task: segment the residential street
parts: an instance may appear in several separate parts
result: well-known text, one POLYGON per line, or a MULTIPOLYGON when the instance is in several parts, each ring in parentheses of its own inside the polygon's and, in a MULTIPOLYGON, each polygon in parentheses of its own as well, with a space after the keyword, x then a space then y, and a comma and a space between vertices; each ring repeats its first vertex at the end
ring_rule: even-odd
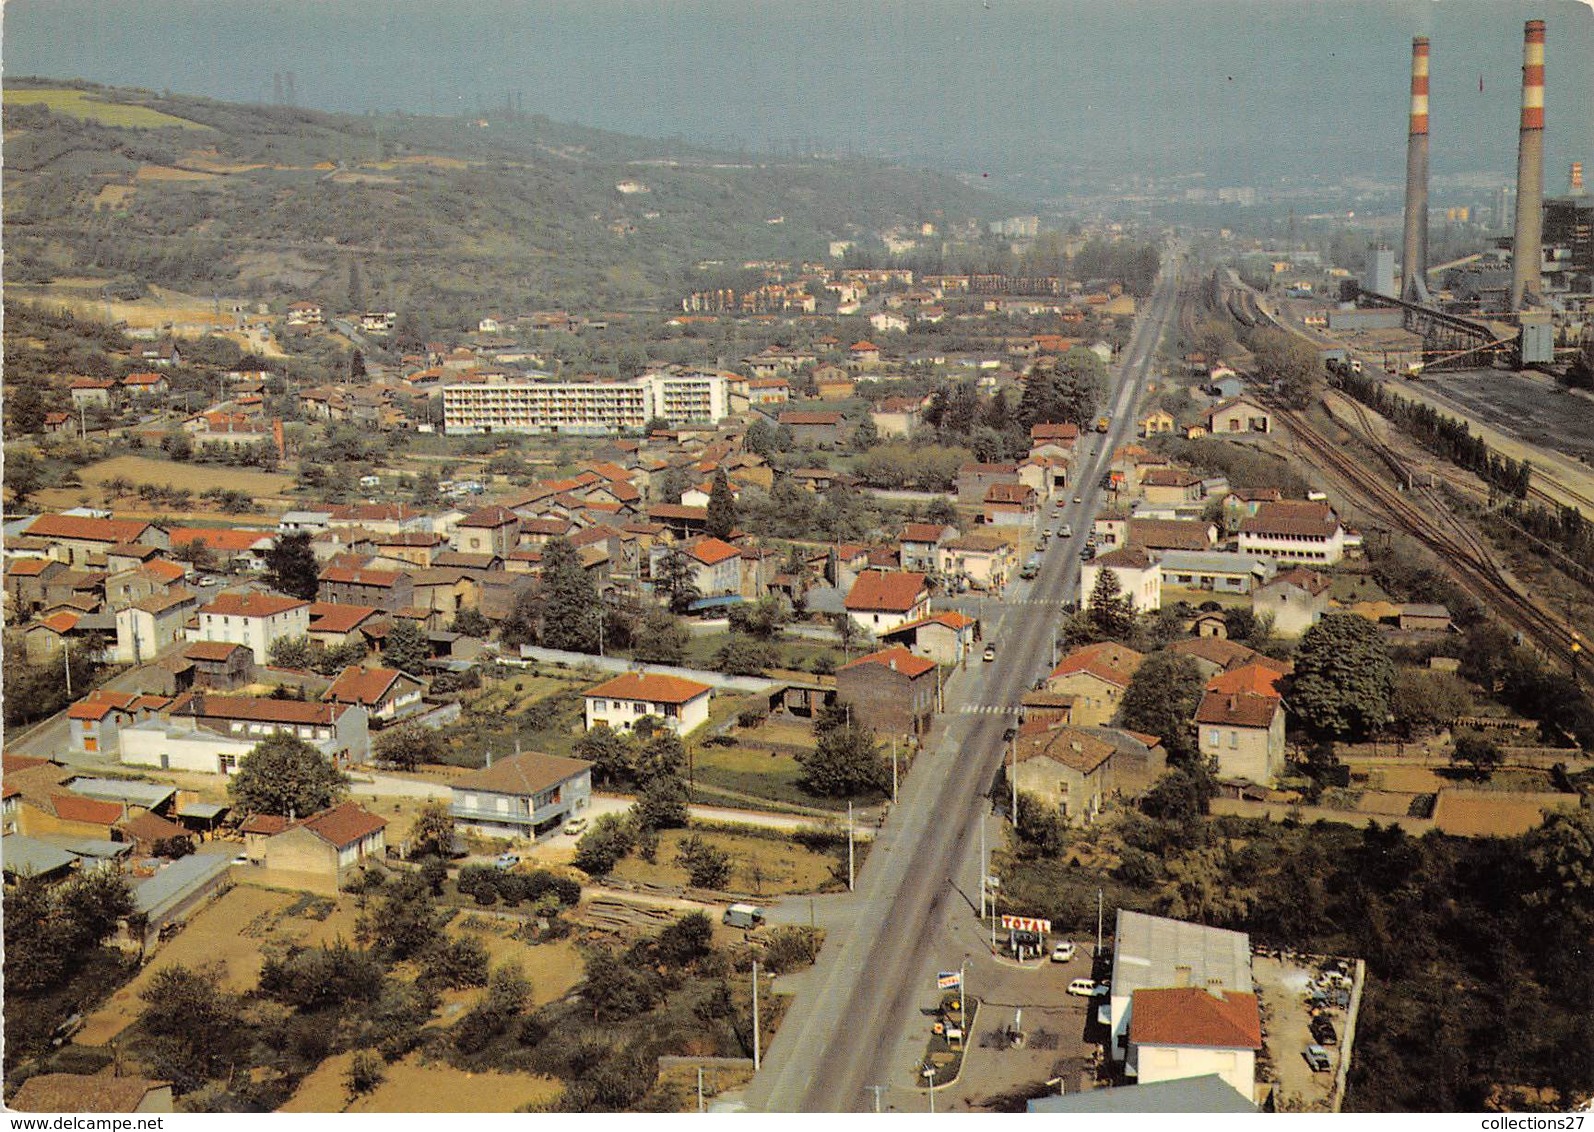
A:
POLYGON ((1177 268, 1171 264, 1137 326, 1108 405, 1114 417, 1105 441, 1084 461, 1073 488, 1082 502, 1064 504, 1057 518, 1074 526, 1076 540, 1054 540, 1036 582, 999 607, 985 637, 998 647, 994 663, 972 662, 947 684, 946 708, 873 849, 853 895, 854 915, 834 917, 818 962, 808 976, 745 1099, 748 1108, 776 1112, 860 1111, 872 1108, 874 1084, 911 1095, 924 1036, 920 1008, 935 1001, 934 973, 957 966, 971 951, 950 930, 954 919, 968 921, 978 905, 978 828, 990 809, 985 797, 1003 754, 1003 732, 1013 719, 1004 712, 964 712, 964 706, 1008 708, 1044 673, 1052 654, 1057 609, 1074 597, 1079 563, 1073 546, 1082 539, 1101 496, 1098 481, 1113 448, 1134 434, 1133 413, 1158 341, 1176 308, 1177 268), (1037 603, 1050 612, 1037 617, 1037 603))

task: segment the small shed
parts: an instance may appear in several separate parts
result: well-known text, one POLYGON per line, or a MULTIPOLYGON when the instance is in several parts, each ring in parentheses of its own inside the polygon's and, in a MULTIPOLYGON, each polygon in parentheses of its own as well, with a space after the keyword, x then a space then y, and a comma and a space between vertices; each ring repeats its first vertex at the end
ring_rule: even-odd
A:
POLYGON ((1417 631, 1448 632, 1453 628, 1450 612, 1447 607, 1441 604, 1419 603, 1407 603, 1401 607, 1399 615, 1399 628, 1404 631, 1417 631))

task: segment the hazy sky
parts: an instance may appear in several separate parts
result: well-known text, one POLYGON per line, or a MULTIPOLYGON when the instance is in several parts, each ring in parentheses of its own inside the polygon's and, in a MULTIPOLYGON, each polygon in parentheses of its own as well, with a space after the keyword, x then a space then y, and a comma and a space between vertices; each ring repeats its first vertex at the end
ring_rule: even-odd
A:
POLYGON ((865 0, 649 0, 7 0, 3 12, 3 61, 6 74, 72 77, 246 101, 269 100, 274 72, 292 70, 299 105, 325 109, 453 112, 497 104, 516 91, 529 112, 630 133, 737 142, 758 149, 777 139, 807 138, 891 157, 1007 173, 1093 160, 1156 175, 1198 166, 1231 183, 1278 173, 1402 177, 1411 35, 1433 37, 1432 147, 1434 172, 1483 171, 1514 175, 1523 20, 1548 20, 1546 188, 1562 191, 1568 162, 1583 159, 1594 171, 1594 8, 1573 0, 865 0))

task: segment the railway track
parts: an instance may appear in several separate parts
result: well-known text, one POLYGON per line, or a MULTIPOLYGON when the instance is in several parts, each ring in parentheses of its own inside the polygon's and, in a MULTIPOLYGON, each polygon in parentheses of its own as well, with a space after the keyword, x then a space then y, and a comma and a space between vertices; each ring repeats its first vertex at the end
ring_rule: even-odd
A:
MULTIPOLYGON (((1445 529, 1436 526, 1432 518, 1345 450, 1324 436, 1299 413, 1275 404, 1273 410, 1325 470, 1334 473, 1351 488, 1351 493, 1438 556, 1465 592, 1497 614, 1549 657, 1563 664, 1571 665, 1572 632, 1516 588, 1493 559, 1483 540, 1441 506, 1437 508, 1445 529)), ((1397 468, 1405 465, 1391 450, 1386 456, 1397 468)), ((1384 455, 1388 447, 1372 436, 1373 445, 1384 455)))

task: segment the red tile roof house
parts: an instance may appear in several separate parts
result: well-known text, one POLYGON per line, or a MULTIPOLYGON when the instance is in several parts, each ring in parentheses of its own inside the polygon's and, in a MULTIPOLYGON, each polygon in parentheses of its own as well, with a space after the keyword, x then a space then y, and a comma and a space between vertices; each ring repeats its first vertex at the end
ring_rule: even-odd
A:
POLYGON ((193 664, 193 687, 205 690, 232 691, 250 684, 254 680, 255 668, 252 651, 242 644, 210 641, 200 641, 189 644, 182 652, 182 657, 193 664))
POLYGON ((918 572, 866 570, 858 575, 845 600, 846 611, 858 626, 875 635, 891 631, 929 614, 930 597, 926 576, 918 572))
POLYGON ((379 861, 384 857, 386 820, 367 811, 355 802, 346 802, 338 806, 286 825, 281 831, 261 841, 256 851, 262 864, 281 878, 292 878, 294 885, 324 892, 337 892, 355 870, 368 861, 379 861))
POLYGON ((319 576, 317 592, 318 602, 348 605, 372 606, 389 613, 415 604, 413 576, 408 572, 335 564, 324 567, 319 576))
POLYGON ((313 645, 332 648, 357 640, 365 640, 359 629, 381 618, 381 611, 373 606, 316 601, 310 605, 307 633, 313 645))
POLYGON ((321 697, 324 702, 360 705, 367 710, 370 727, 378 729, 423 711, 425 686, 420 681, 397 669, 377 667, 367 668, 348 666, 321 697))
POLYGON ((922 735, 928 728, 937 706, 937 664, 930 659, 915 655, 900 645, 866 655, 841 667, 836 673, 837 699, 851 706, 854 721, 883 735, 922 735))
POLYGON ((585 724, 587 731, 598 725, 604 725, 617 732, 629 731, 643 716, 655 716, 679 735, 685 736, 708 722, 712 687, 692 680, 665 674, 627 672, 588 690, 585 694, 585 724))
POLYGON ((172 547, 167 531, 143 520, 109 519, 52 514, 44 514, 35 519, 25 532, 30 536, 46 540, 52 546, 52 556, 65 561, 70 565, 77 565, 92 555, 101 557, 113 546, 133 543, 154 546, 168 551, 172 547))
POLYGON ((1261 1023, 1257 996, 1250 992, 1192 986, 1134 989, 1130 1011, 1126 1072, 1143 1085, 1216 1073, 1249 1101, 1255 1092, 1255 1054, 1262 1048, 1261 1023))
POLYGON ((268 664, 270 647, 278 640, 306 636, 309 623, 309 602, 279 594, 265 593, 224 593, 199 610, 199 631, 190 634, 190 640, 220 641, 243 644, 250 648, 258 665, 268 664))
POLYGON ((361 706, 191 692, 179 698, 155 716, 121 728, 121 762, 126 765, 223 774, 232 773, 260 740, 279 733, 294 735, 320 750, 327 758, 342 765, 369 761, 370 748, 367 711, 361 706))
POLYGON ((516 512, 495 506, 474 511, 455 525, 455 549, 461 552, 502 556, 517 548, 521 527, 521 518, 516 512))
POLYGON ((487 766, 451 782, 451 813, 457 825, 492 836, 532 839, 550 832, 589 807, 591 795, 591 763, 581 760, 551 756, 537 752, 528 752, 490 761, 487 766))
POLYGON ((937 568, 937 556, 940 548, 948 540, 957 536, 957 527, 930 523, 907 523, 898 538, 900 567, 905 570, 928 572, 937 568))
POLYGON ((1273 785, 1286 769, 1285 716, 1284 703, 1277 694, 1267 694, 1252 688, 1260 681, 1245 679, 1242 674, 1257 670, 1248 668, 1216 677, 1214 681, 1239 680, 1239 684, 1223 683, 1221 687, 1233 686, 1237 690, 1218 690, 1209 684, 1195 714, 1200 750, 1203 756, 1217 762, 1217 777, 1221 780, 1242 780, 1259 785, 1273 785))
POLYGON ((980 638, 980 621, 952 609, 931 614, 904 624, 895 629, 879 635, 882 641, 907 647, 917 655, 929 658, 939 664, 958 664, 974 651, 980 638))
POLYGON ((828 446, 843 441, 847 423, 842 413, 835 411, 818 411, 792 410, 779 413, 778 423, 790 429, 794 444, 800 447, 828 446))

